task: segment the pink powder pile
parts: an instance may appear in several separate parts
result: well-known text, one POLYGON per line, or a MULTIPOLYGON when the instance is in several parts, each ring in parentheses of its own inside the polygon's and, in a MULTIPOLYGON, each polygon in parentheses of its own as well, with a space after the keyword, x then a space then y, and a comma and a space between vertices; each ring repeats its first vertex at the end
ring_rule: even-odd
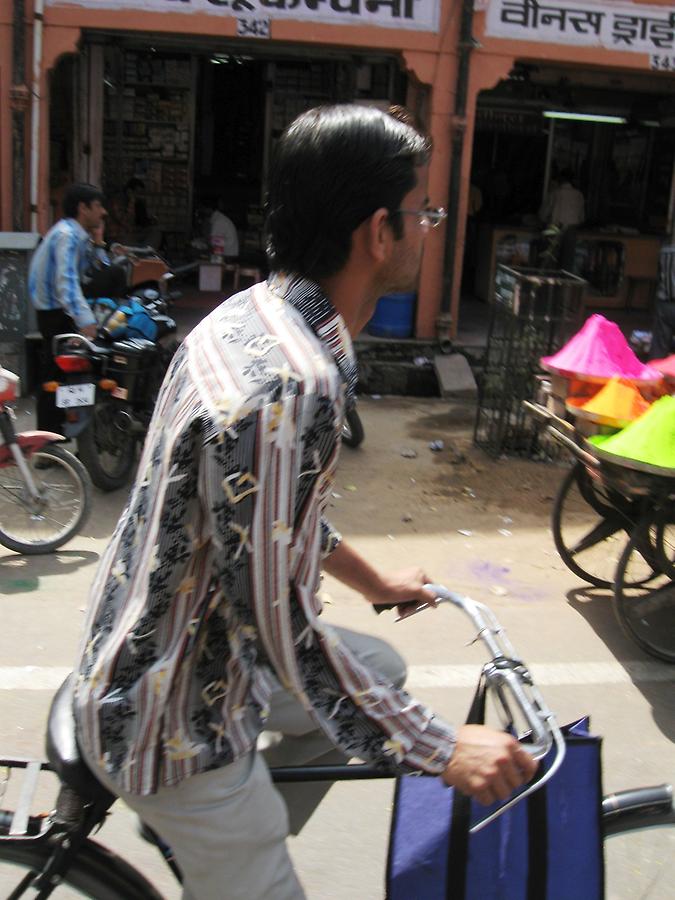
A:
POLYGON ((675 378, 675 355, 672 355, 663 359, 649 361, 651 366, 670 378, 675 378))
POLYGON ((561 373, 571 373, 581 376, 589 376, 609 379, 614 376, 643 381, 659 381, 662 375, 655 369, 640 362, 633 352, 617 324, 606 319, 602 315, 594 314, 588 318, 581 330, 559 351, 552 356, 541 358, 541 364, 545 367, 561 373))

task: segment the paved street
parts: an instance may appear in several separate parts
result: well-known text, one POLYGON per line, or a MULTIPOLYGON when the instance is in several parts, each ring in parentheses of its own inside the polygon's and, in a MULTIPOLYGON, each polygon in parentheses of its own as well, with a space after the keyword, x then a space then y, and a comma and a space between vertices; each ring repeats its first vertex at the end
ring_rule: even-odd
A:
MULTIPOLYGON (((356 452, 344 448, 330 513, 333 522, 370 560, 385 567, 423 566, 429 577, 487 602, 496 612, 562 723, 590 712, 594 729, 604 736, 604 790, 675 781, 675 669, 646 656, 623 635, 614 618, 608 593, 588 588, 566 569, 554 549, 548 525, 552 499, 565 470, 563 466, 512 460, 492 461, 470 445, 471 410, 442 401, 405 398, 364 399, 360 406, 366 434, 365 444, 356 452), (428 441, 444 440, 442 451, 431 452, 428 441)), ((96 493, 93 515, 84 533, 54 555, 31 558, 0 550, 0 755, 41 755, 43 726, 50 696, 74 660, 89 582, 126 497, 123 491, 110 495, 96 493)), ((291 850, 310 900, 377 900, 381 898, 392 787, 384 783, 357 783, 334 788, 301 837, 291 840, 291 850)), ((410 665, 409 688, 451 721, 462 721, 484 656, 460 614, 448 609, 434 610, 397 625, 391 613, 376 617, 357 595, 327 577, 325 584, 325 613, 331 620, 386 637, 402 651, 410 665)), ((673 897, 675 833, 616 839, 607 849, 608 897, 612 900, 666 900, 673 897)), ((168 898, 180 896, 154 849, 136 839, 132 815, 118 808, 98 838, 139 866, 168 898)), ((44 784, 36 809, 49 808, 51 786, 44 784)), ((0 866, 0 896, 7 884, 0 866)))

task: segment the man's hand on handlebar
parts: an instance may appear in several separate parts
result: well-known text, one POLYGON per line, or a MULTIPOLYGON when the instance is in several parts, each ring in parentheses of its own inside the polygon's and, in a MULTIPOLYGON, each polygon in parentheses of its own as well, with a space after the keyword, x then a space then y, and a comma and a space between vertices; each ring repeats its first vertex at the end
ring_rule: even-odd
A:
POLYGON ((80 328, 80 333, 87 338, 91 340, 95 339, 97 335, 98 326, 95 324, 91 324, 80 328))
POLYGON ((445 783, 474 798, 483 805, 508 799, 512 792, 530 780, 536 771, 538 763, 511 735, 480 725, 464 725, 458 729, 455 749, 451 759, 442 776, 445 783))
POLYGON ((414 614, 421 607, 435 607, 437 601, 432 593, 424 589, 424 585, 430 583, 429 579, 421 568, 414 567, 390 574, 382 577, 377 589, 372 591, 365 595, 367 600, 372 603, 376 610, 397 608, 399 616, 402 619, 414 614))

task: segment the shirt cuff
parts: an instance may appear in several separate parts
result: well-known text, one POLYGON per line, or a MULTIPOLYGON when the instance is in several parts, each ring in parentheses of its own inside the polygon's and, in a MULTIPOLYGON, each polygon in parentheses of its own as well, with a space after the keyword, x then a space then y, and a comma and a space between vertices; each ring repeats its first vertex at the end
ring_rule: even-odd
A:
POLYGON ((320 523, 321 533, 321 553, 322 559, 326 558, 332 554, 342 541, 342 535, 326 519, 322 518, 320 523))

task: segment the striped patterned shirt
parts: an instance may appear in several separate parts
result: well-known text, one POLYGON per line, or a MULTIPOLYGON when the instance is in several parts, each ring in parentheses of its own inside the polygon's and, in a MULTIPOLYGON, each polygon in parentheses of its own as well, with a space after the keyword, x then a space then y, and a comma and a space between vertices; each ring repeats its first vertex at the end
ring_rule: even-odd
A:
POLYGON ((75 322, 80 329, 96 322, 95 318, 82 292, 81 281, 90 266, 93 246, 89 235, 76 219, 65 218, 58 221, 48 232, 34 253, 29 269, 28 288, 31 301, 37 310, 52 310, 62 308, 75 322))
POLYGON ((130 500, 96 573, 78 668, 75 705, 79 742, 123 789, 147 794, 202 771, 226 765, 252 749, 268 715, 270 670, 294 694, 336 744, 349 754, 368 760, 397 763, 401 770, 443 771, 452 750, 453 731, 421 704, 384 683, 352 655, 322 618, 318 592, 322 557, 340 540, 321 515, 330 495, 339 451, 345 401, 356 380, 354 354, 344 322, 318 288, 307 280, 276 277, 226 301, 196 327, 178 350, 161 390, 130 500))

